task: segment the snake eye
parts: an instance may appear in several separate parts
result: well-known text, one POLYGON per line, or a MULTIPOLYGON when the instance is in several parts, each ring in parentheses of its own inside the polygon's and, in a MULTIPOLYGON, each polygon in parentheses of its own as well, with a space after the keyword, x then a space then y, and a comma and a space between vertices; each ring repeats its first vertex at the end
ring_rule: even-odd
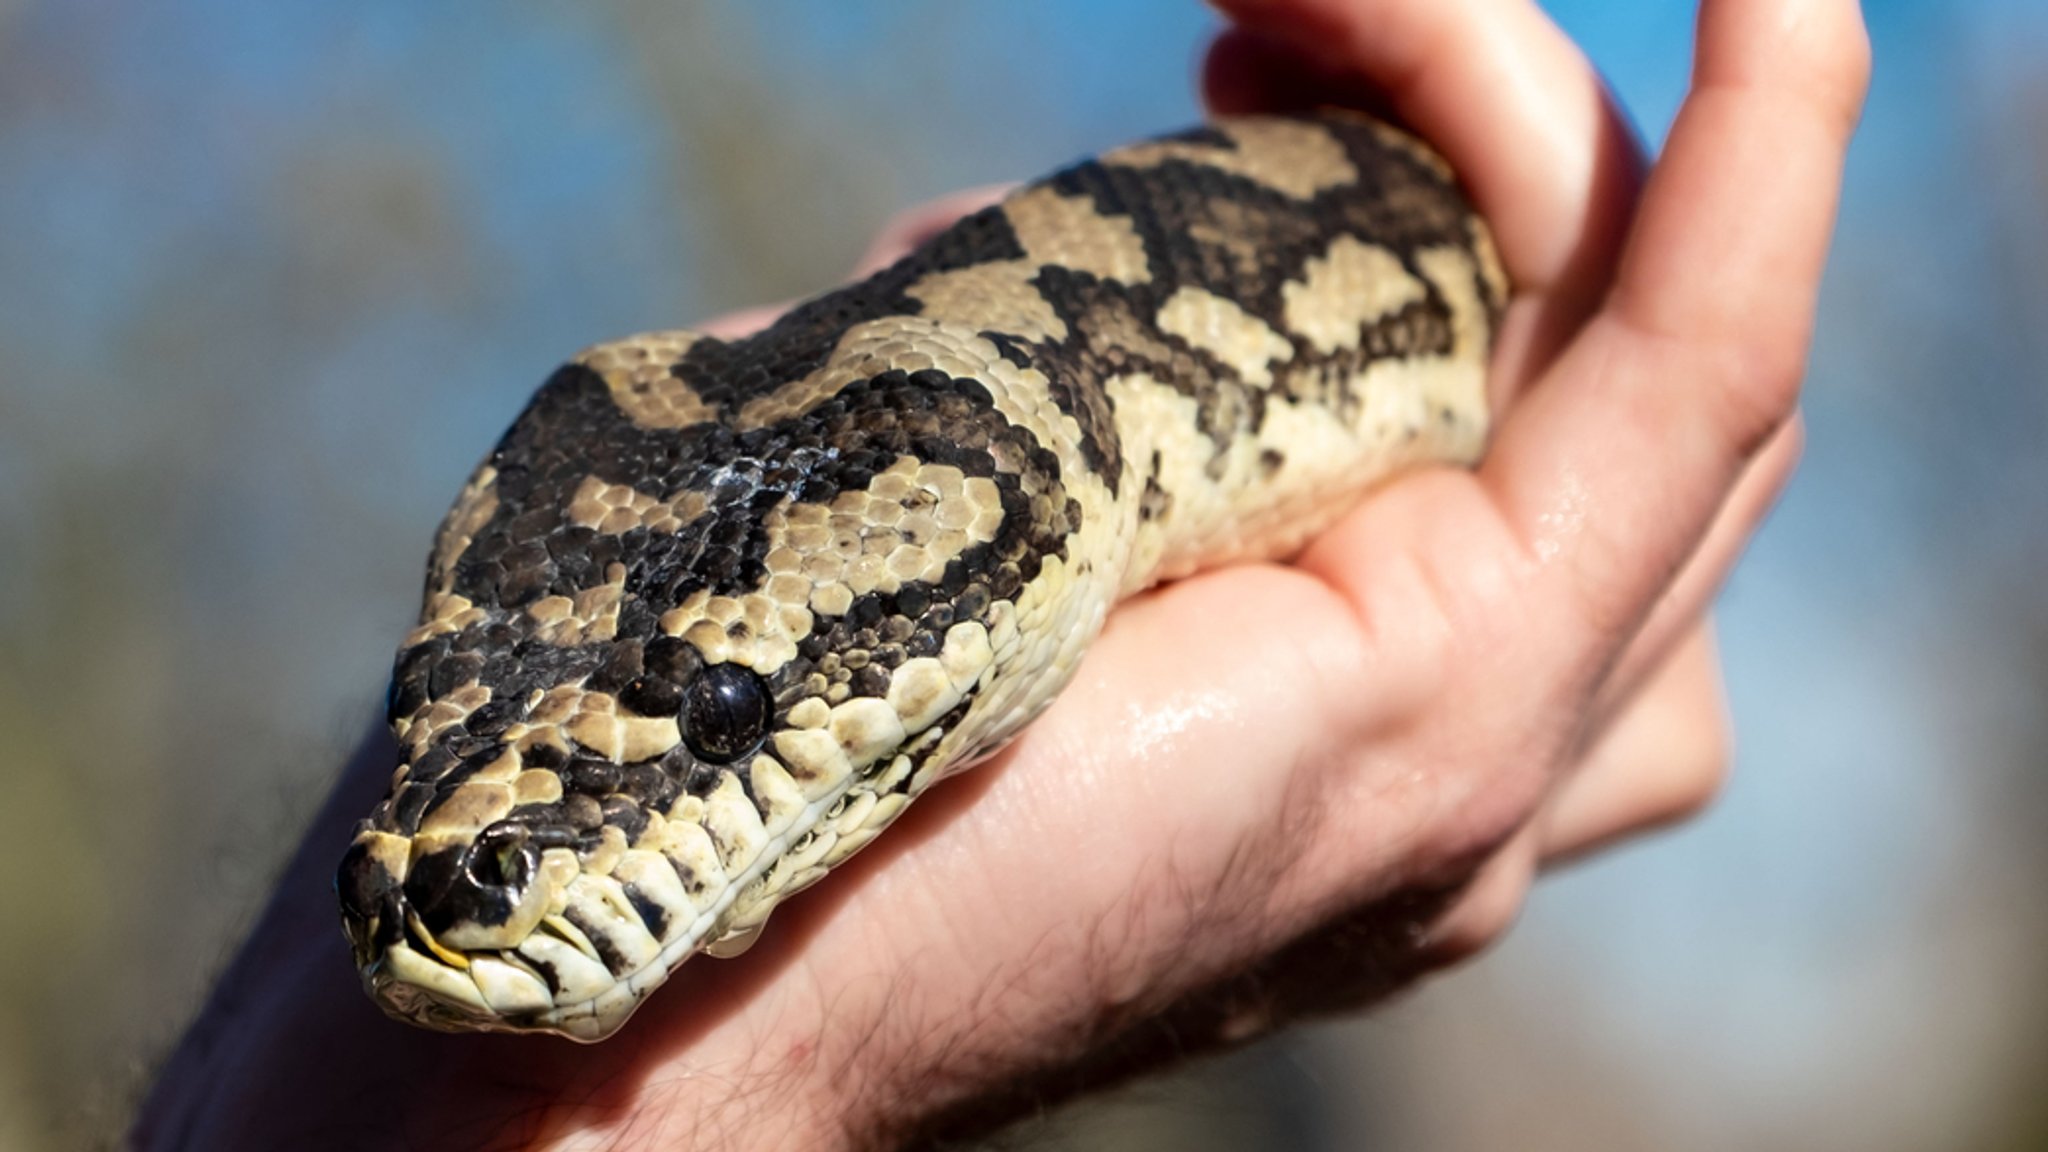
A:
POLYGON ((693 753, 701 760, 712 763, 730 763, 753 751, 763 740, 772 719, 768 687, 758 674, 737 664, 721 663, 707 666, 684 689, 681 716, 685 739, 693 753))

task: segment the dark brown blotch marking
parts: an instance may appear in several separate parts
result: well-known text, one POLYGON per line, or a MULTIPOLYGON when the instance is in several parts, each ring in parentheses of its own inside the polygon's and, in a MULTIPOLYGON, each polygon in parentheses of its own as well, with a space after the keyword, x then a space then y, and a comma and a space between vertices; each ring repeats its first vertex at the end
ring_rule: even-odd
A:
POLYGON ((601 926, 572 905, 564 911, 564 918, 587 938, 610 973, 615 976, 624 976, 630 969, 627 959, 601 926))

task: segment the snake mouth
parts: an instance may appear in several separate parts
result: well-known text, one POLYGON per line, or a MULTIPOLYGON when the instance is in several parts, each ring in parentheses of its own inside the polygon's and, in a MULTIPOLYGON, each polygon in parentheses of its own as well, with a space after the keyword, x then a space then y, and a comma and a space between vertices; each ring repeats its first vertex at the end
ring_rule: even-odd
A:
MULTIPOLYGON (((536 910, 491 926, 466 921, 437 934, 400 886, 388 892, 367 918, 351 908, 344 919, 366 991, 389 1016, 436 1030, 548 1033, 592 1043, 613 1033, 674 967, 702 947, 741 890, 735 885, 704 914, 681 921, 655 906, 636 885, 576 871, 571 861, 544 852, 535 880, 525 888, 518 906, 536 910), (451 939, 469 942, 470 947, 451 947, 451 939)), ((709 949, 723 955, 738 950, 729 943, 709 949)))
MULTIPOLYGON (((733 854, 742 847, 687 833, 655 850, 607 834, 608 847, 587 858, 528 830, 492 824, 466 843, 427 850, 415 839, 363 827, 336 878, 345 927, 366 989, 389 1016, 445 1031, 542 1032, 590 1043, 610 1036, 675 968, 699 950, 727 958, 747 949, 777 904, 825 874, 820 860, 835 847, 847 853, 873 838, 908 801, 901 793, 877 797, 874 780, 849 777, 795 812, 785 825, 746 846, 744 862, 733 854)), ((910 757, 898 756, 885 778, 908 779, 910 757)))

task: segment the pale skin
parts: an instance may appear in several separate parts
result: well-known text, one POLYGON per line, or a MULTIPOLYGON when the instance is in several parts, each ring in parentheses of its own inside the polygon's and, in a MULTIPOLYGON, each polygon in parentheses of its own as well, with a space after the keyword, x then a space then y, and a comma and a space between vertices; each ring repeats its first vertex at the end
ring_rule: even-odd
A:
MULTIPOLYGON (((932 792, 872 849, 780 912, 745 959, 689 963, 614 1040, 589 1049, 547 1039, 433 1035, 385 1020, 355 985, 328 881, 352 820, 376 801, 392 756, 378 737, 355 758, 241 955, 156 1086, 134 1134, 139 1147, 866 1148, 987 1130, 1045 1101, 1268 1032, 1306 1014, 1358 1008, 1471 955, 1505 931, 1539 870, 1693 814, 1715 792, 1728 760, 1729 736, 1705 611, 1789 474, 1798 450, 1796 407, 1845 150, 1868 78, 1868 47, 1853 0, 1707 0, 1692 88, 1657 165, 1647 169, 1581 53, 1524 0, 1219 0, 1235 27, 1210 51, 1204 90, 1216 112, 1245 112, 1350 96, 1393 111, 1451 159, 1492 224, 1515 290, 1494 367, 1497 432, 1478 471, 1419 472, 1381 490, 1293 562, 1208 572, 1121 606, 1059 703, 998 759, 932 792)), ((882 259, 969 203, 958 200, 900 222, 877 246, 882 259)))

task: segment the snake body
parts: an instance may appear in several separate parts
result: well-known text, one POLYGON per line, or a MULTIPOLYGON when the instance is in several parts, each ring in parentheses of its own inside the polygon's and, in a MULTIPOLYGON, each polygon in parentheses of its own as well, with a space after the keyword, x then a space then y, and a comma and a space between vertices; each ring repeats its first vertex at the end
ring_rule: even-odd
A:
POLYGON ((673 330, 596 346, 553 373, 470 481, 441 528, 429 563, 423 611, 397 656, 388 712, 402 754, 387 798, 361 823, 336 876, 345 928, 368 990, 390 1014, 436 1029, 536 1031, 601 1040, 689 955, 742 951, 776 907, 873 839, 926 787, 999 748, 1054 699, 1117 598, 1206 566, 1290 554, 1383 476, 1420 461, 1472 461, 1485 442, 1484 364, 1506 288, 1487 233, 1440 158, 1409 136, 1361 114, 1227 119, 1109 153, 1026 186, 867 280, 809 300, 757 335, 729 341, 673 330))

